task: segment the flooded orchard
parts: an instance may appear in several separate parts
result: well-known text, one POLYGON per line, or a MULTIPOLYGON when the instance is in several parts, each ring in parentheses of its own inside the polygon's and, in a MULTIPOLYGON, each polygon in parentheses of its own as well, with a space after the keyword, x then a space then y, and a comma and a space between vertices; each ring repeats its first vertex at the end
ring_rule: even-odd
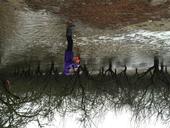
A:
MULTIPOLYGON (((148 127, 167 127, 169 124, 170 113, 169 108, 170 106, 169 101, 170 95, 169 91, 170 79, 169 71, 170 61, 170 20, 167 6, 169 2, 165 5, 159 6, 160 11, 160 17, 155 19, 150 13, 146 18, 144 13, 141 17, 137 16, 138 21, 131 22, 128 16, 128 22, 124 21, 116 26, 117 22, 121 22, 121 18, 112 23, 110 18, 105 21, 96 21, 88 17, 87 20, 81 17, 77 19, 72 13, 78 12, 80 15, 87 16, 84 12, 85 4, 89 10, 92 6, 88 3, 82 1, 82 10, 74 10, 69 13, 70 5, 74 4, 70 0, 66 5, 65 1, 50 1, 46 3, 32 0, 9 1, 1 0, 0 3, 0 59, 1 57, 0 72, 1 83, 0 90, 0 127, 5 128, 23 128, 21 127, 34 128, 42 127, 49 128, 54 128, 58 127, 63 128, 77 127, 96 128, 127 127, 132 128, 137 127, 141 128, 148 127), (75 74, 70 76, 65 76, 63 73, 65 51, 67 47, 66 30, 68 20, 74 21, 75 29, 73 36, 74 43, 73 50, 79 49, 81 61, 80 66, 75 74), (166 16, 161 13, 166 11, 166 16), (61 14, 64 8, 66 12, 61 14), (139 22, 140 18, 144 19, 139 22)), ((98 9, 94 8, 94 14, 102 20, 98 13, 98 9)), ((104 4, 96 1, 102 9, 104 4)), ((119 6, 116 8, 122 11, 123 8, 119 6)), ((108 8, 115 3, 109 3, 108 8)), ((131 7, 135 7, 134 5, 126 4, 131 7)), ((140 9, 138 13, 142 13, 140 9)), ((152 10, 159 12, 153 9, 153 5, 152 10)))

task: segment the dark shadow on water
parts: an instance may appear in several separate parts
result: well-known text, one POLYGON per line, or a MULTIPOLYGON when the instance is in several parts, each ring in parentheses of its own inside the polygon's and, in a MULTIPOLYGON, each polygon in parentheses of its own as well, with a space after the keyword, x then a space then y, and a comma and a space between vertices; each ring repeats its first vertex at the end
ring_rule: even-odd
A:
POLYGON ((25 67, 16 65, 12 68, 2 69, 1 74, 0 99, 0 115, 4 118, 0 118, 0 127, 12 128, 24 126, 32 121, 37 121, 39 128, 43 126, 42 118, 52 120, 56 110, 60 115, 64 116, 68 113, 73 113, 77 112, 82 117, 78 120, 83 124, 84 127, 90 127, 92 123, 92 119, 100 113, 113 109, 117 111, 128 106, 133 113, 133 118, 139 120, 155 116, 165 122, 169 122, 170 116, 170 74, 169 74, 166 66, 160 61, 158 57, 154 57, 154 64, 145 71, 141 72, 136 68, 133 74, 127 74, 128 68, 125 64, 123 70, 118 72, 117 69, 113 69, 111 60, 109 60, 109 64, 106 70, 103 66, 97 74, 91 74, 86 65, 82 65, 79 69, 78 73, 72 76, 66 77, 58 72, 58 70, 55 66, 54 61, 51 61, 50 65, 47 71, 43 71, 41 67, 41 62, 37 61, 37 66, 33 67, 29 64, 25 67), (11 83, 5 83, 7 79, 11 83), (8 73, 7 69, 11 69, 8 73))

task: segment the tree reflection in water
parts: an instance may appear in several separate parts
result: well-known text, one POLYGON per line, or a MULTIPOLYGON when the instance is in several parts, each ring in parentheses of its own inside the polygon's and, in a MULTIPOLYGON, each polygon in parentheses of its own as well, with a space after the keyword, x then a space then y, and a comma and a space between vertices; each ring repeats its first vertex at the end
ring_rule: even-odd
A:
MULTIPOLYGON (((0 123, 1 127, 13 128, 17 128, 22 126, 26 126, 29 122, 33 121, 37 121, 39 127, 43 127, 43 122, 40 120, 45 118, 52 122, 54 117, 54 113, 57 111, 60 115, 64 116, 68 113, 78 113, 80 116, 79 120, 83 125, 85 127, 90 127, 93 123, 93 118, 103 113, 112 109, 116 111, 120 110, 123 108, 128 107, 133 113, 133 117, 138 120, 149 118, 156 115, 156 117, 166 122, 170 121, 170 87, 169 89, 170 81, 170 76, 167 70, 167 67, 163 65, 163 62, 160 63, 158 57, 154 57, 154 65, 144 72, 140 73, 139 74, 138 69, 135 70, 135 74, 128 74, 126 64, 123 71, 119 72, 115 69, 115 71, 112 70, 112 64, 109 60, 109 66, 106 70, 102 67, 98 74, 90 74, 86 65, 80 67, 79 72, 73 76, 65 77, 61 74, 59 74, 57 70, 54 66, 54 62, 52 60, 50 69, 44 73, 41 70, 41 65, 40 61, 34 71, 28 63, 28 67, 25 69, 21 67, 14 66, 15 68, 14 73, 2 73, 0 77, 8 77, 12 82, 12 87, 9 91, 1 82, 0 105, 0 113, 2 118, 0 118, 0 123)), ((5 69, 0 72, 6 71, 5 69)))

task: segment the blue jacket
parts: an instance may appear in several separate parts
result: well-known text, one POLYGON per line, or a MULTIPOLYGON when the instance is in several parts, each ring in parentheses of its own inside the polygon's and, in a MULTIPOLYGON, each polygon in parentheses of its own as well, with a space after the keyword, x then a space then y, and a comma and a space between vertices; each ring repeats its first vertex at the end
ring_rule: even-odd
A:
POLYGON ((73 51, 65 51, 64 65, 64 75, 68 76, 69 74, 70 76, 69 69, 73 68, 77 68, 81 65, 78 64, 75 64, 73 61, 73 56, 74 58, 73 51))

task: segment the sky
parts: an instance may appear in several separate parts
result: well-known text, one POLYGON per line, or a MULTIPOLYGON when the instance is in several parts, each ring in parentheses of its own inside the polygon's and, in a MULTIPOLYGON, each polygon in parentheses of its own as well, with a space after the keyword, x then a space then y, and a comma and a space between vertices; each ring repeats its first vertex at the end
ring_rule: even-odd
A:
MULTIPOLYGON (((127 110, 122 110, 121 112, 117 112, 117 113, 109 111, 103 116, 94 120, 94 123, 91 128, 168 128, 168 125, 163 124, 160 120, 156 120, 153 118, 149 120, 141 121, 140 123, 135 122, 131 117, 132 117, 131 112, 127 110)), ((74 116, 77 114, 73 114, 67 115, 64 119, 59 117, 56 113, 54 120, 46 126, 43 128, 83 128, 83 127, 78 120, 78 116, 74 116)), ((38 128, 37 123, 33 122, 31 123, 29 123, 26 128, 38 128)))

